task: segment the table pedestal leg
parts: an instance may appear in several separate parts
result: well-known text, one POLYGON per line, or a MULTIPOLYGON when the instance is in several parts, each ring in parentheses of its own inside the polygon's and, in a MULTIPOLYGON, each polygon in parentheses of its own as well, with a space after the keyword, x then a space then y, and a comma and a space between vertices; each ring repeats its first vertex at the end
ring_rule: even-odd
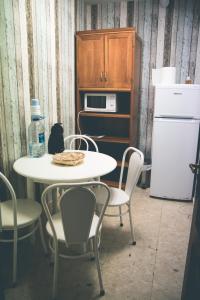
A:
POLYGON ((34 180, 32 180, 28 178, 27 179, 27 198, 32 199, 30 200, 35 200, 35 185, 33 181, 34 180))

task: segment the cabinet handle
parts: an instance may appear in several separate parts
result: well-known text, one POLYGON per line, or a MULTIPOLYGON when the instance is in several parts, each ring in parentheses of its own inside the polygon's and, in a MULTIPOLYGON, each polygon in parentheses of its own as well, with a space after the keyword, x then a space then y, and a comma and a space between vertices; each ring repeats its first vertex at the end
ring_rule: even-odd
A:
POLYGON ((107 72, 105 72, 104 75, 104 80, 107 81, 107 72))
POLYGON ((101 72, 100 77, 100 81, 103 81, 103 72, 101 72))

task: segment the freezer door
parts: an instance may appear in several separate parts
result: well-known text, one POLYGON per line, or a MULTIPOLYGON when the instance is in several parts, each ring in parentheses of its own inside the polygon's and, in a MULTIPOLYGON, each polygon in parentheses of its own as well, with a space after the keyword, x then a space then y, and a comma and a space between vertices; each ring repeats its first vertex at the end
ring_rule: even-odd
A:
POLYGON ((182 120, 155 118, 153 126, 152 149, 152 168, 151 172, 150 195, 152 196, 171 199, 182 200, 192 200, 193 179, 194 177, 189 167, 189 163, 195 163, 196 159, 199 125, 199 120, 182 120))
POLYGON ((154 113, 154 117, 167 117, 191 118, 200 119, 200 87, 199 85, 192 88, 193 85, 173 85, 172 87, 166 87, 156 86, 155 90, 154 113))

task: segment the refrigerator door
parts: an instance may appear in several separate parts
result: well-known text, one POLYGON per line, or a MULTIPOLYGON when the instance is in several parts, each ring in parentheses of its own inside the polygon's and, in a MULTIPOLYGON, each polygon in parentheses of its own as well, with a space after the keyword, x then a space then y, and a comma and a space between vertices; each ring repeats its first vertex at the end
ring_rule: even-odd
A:
POLYGON ((165 86, 156 86, 155 91, 154 114, 155 117, 182 118, 189 118, 200 119, 200 85, 180 84, 181 85, 177 85, 165 86))
POLYGON ((150 195, 152 196, 171 199, 182 200, 192 200, 192 193, 194 176, 189 167, 189 163, 195 163, 196 159, 197 146, 199 129, 199 120, 172 119, 162 118, 154 118, 152 145, 152 168, 151 172, 150 195))

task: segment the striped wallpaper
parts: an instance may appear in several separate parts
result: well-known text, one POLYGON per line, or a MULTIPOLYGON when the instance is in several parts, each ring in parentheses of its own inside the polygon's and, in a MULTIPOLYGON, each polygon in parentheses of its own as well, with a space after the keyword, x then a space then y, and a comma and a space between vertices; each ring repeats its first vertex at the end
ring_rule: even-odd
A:
POLYGON ((48 139, 50 126, 56 122, 63 122, 65 136, 66 135, 74 132, 74 112, 75 108, 74 101, 74 52, 75 12, 74 0, 0 0, 0 170, 7 175, 11 175, 13 162, 21 156, 26 155, 27 151, 27 131, 30 120, 30 102, 31 98, 39 98, 42 111, 45 117, 46 135, 46 139, 48 139))

